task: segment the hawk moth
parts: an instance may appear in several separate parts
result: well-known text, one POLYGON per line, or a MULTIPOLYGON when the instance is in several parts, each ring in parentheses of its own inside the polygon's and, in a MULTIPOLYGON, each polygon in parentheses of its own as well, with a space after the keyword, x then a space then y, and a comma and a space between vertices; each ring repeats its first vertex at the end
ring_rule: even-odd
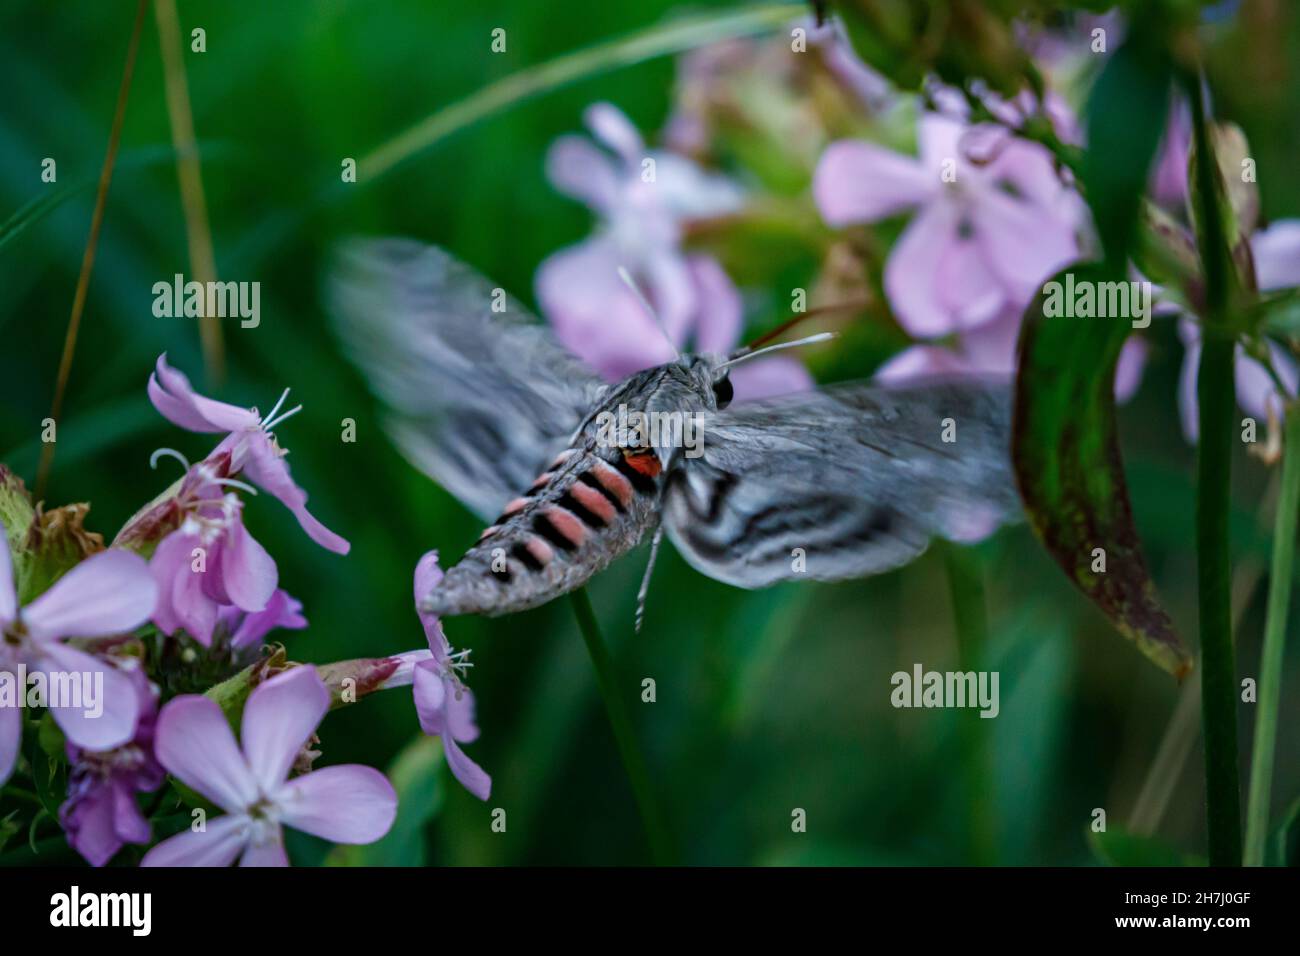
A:
POLYGON ((966 540, 1017 514, 1019 506, 1009 462, 1010 385, 985 380, 934 380, 899 386, 850 383, 732 407, 729 368, 753 352, 689 355, 607 384, 498 288, 440 249, 404 239, 352 240, 340 247, 329 276, 327 296, 337 329, 385 409, 385 429, 407 458, 490 524, 480 538, 421 603, 438 616, 510 613, 537 606, 576 588, 652 534, 664 531, 687 562, 706 575, 739 587, 755 588, 794 578, 833 580, 870 575, 900 566, 920 554, 934 536, 966 540), (601 439, 596 422, 621 406, 645 412, 698 414, 703 425, 702 454, 690 458, 672 444, 615 445, 601 439))

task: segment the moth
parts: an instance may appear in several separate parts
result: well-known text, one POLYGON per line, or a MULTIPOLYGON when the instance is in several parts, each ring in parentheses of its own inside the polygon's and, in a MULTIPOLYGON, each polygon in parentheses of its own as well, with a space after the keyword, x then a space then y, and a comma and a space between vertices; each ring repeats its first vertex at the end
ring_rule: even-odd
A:
POLYGON ((328 277, 327 297, 336 328, 385 409, 385 430, 409 460, 489 523, 479 539, 420 604, 439 616, 508 614, 537 606, 580 586, 651 534, 656 550, 663 531, 687 562, 706 575, 735 586, 754 589, 790 579, 829 581, 869 575, 898 567, 918 556, 935 536, 966 541, 1013 517, 1020 509, 1009 462, 1010 387, 1006 382, 946 380, 896 387, 850 383, 732 407, 731 367, 765 350, 741 350, 730 355, 689 354, 608 384, 501 290, 445 252, 408 239, 351 240, 340 247, 328 277), (653 442, 633 428, 627 441, 611 440, 606 423, 621 410, 696 416, 702 440, 691 456, 679 440, 653 442))

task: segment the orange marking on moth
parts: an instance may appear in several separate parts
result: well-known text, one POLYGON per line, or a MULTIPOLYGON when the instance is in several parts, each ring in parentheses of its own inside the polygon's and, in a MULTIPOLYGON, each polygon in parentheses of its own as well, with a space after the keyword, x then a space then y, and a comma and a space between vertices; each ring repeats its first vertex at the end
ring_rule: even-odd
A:
POLYGON ((570 512, 558 506, 550 506, 543 512, 555 530, 575 547, 579 546, 587 535, 587 530, 580 520, 570 512))
POLYGON ((502 514, 504 516, 509 516, 514 514, 524 508, 528 503, 527 499, 523 497, 517 497, 509 502, 504 508, 502 514))
POLYGON ((544 487, 550 480, 553 476, 552 472, 548 470, 540 475, 529 488, 529 493, 534 492, 544 487))
POLYGON ((568 491, 575 501, 606 524, 612 523, 616 517, 616 511, 612 503, 597 490, 580 482, 573 482, 568 491))
POLYGON ((658 456, 652 451, 642 452, 632 452, 624 450, 624 459, 629 466, 639 473, 649 478, 654 478, 658 476, 663 468, 658 456))
POLYGON ((591 472, 604 488, 616 497, 625 509, 630 506, 633 498, 634 491, 628 480, 603 461, 596 459, 593 464, 591 472))
POLYGON ((524 546, 537 562, 543 566, 549 563, 554 557, 554 551, 547 542, 535 535, 531 535, 524 540, 524 546))
POLYGON ((479 537, 479 542, 501 529, 499 525, 492 525, 483 530, 479 537))
POLYGON ((573 449, 566 449, 558 454, 548 468, 548 470, 553 470, 558 468, 568 460, 574 453, 573 449))

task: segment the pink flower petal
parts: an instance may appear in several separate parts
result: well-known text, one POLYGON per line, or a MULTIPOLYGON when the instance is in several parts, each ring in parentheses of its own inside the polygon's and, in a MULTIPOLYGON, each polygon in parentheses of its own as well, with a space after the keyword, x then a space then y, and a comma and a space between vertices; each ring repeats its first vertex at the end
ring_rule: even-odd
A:
POLYGON ((442 675, 442 667, 438 661, 431 660, 416 665, 413 672, 413 696, 421 728, 426 734, 442 736, 448 731, 446 709, 448 695, 446 683, 442 675))
POLYGON ((222 711, 214 701, 201 695, 184 695, 175 698, 163 707, 158 719, 155 738, 155 750, 158 761, 184 784, 228 811, 239 812, 253 804, 258 797, 257 785, 222 711))
POLYGON ((1008 286, 1009 290, 1024 298, 1025 303, 1044 280, 1078 257, 1078 247, 1071 226, 1051 216, 1043 209, 1015 199, 996 189, 981 192, 969 218, 990 265, 1008 286))
POLYGON ((932 174, 915 159, 868 142, 844 140, 830 144, 823 152, 814 175, 812 189, 815 202, 824 220, 832 226, 874 221, 923 203, 939 189, 941 182, 937 173, 932 174))
POLYGON ((341 765, 324 768, 294 779, 283 786, 274 797, 284 824, 337 843, 362 844, 374 842, 386 834, 392 826, 397 811, 397 795, 385 776, 372 768, 359 765, 341 765))
POLYGON ((1114 389, 1116 401, 1122 404, 1130 400, 1135 394, 1140 383, 1148 352, 1145 341, 1132 335, 1123 345, 1116 367, 1114 389))
POLYGON ((938 295, 938 274, 940 262, 949 244, 959 241, 957 234, 958 212, 950 202, 936 202, 925 206, 906 228, 892 249, 885 266, 884 287, 893 310, 902 326, 916 338, 930 338, 943 336, 957 329, 954 318, 943 306, 938 295))
POLYGON ((249 842, 238 862, 240 867, 288 867, 289 863, 283 842, 282 832, 277 830, 274 838, 260 843, 249 842))
POLYGON ((1267 229, 1257 231, 1251 238, 1251 243, 1259 289, 1268 291, 1300 285, 1300 219, 1274 221, 1267 229))
POLYGON ((347 554, 351 546, 345 539, 331 531, 307 511, 306 505, 307 495, 291 478, 288 466, 282 455, 278 454, 265 434, 259 433, 249 436, 244 448, 247 455, 240 465, 246 476, 257 485, 275 497, 288 507, 310 538, 320 546, 339 554, 347 554))
MULTIPOLYGON (((1268 421, 1270 409, 1280 420, 1283 416, 1284 402, 1279 395, 1274 381, 1264 366, 1251 357, 1239 346, 1236 351, 1235 372, 1237 401, 1240 407, 1262 424, 1268 421)), ((1292 395, 1297 392, 1297 366, 1281 349, 1270 343, 1269 350, 1274 370, 1292 395)))
POLYGON ((207 820, 203 831, 185 830, 163 841, 147 852, 140 865, 146 867, 225 867, 230 865, 244 848, 248 837, 248 820, 240 815, 229 815, 207 820))
POLYGON ((438 564, 438 550, 430 550, 423 555, 418 562, 414 574, 414 599, 417 605, 440 583, 443 577, 443 573, 438 564))
MULTIPOLYGON (((812 376, 800 360, 788 356, 775 355, 768 357, 757 358, 734 367, 729 375, 734 391, 733 402, 738 403, 783 395, 809 390, 814 384, 812 376)), ((704 439, 707 447, 707 434, 704 439)))
POLYGON ((986 324, 1002 314, 1006 303, 1005 291, 986 261, 986 251, 974 237, 965 238, 960 235, 948 244, 940 256, 936 277, 938 284, 938 298, 943 308, 953 319, 958 329, 967 330, 986 324))
POLYGON ((277 588, 278 573, 274 560, 246 529, 242 521, 236 520, 228 530, 220 558, 222 582, 231 603, 243 610, 252 612, 264 609, 277 588))
POLYGON ((873 377, 875 381, 891 384, 926 378, 961 374, 970 370, 964 358, 946 347, 918 345, 905 349, 882 364, 873 377))
POLYGON ((561 343, 609 380, 618 380, 636 371, 672 360, 673 352, 654 321, 620 279, 616 270, 621 263, 616 249, 606 240, 598 237, 560 250, 541 262, 535 277, 536 297, 561 343))
MULTIPOLYGON (((178 529, 165 537, 159 544, 149 564, 150 573, 159 588, 159 598, 152 616, 153 621, 162 633, 170 635, 183 628, 190 636, 205 646, 210 646, 217 615, 217 605, 207 594, 204 585, 206 573, 193 570, 193 549, 201 546, 199 537, 178 529)), ((219 569, 212 569, 212 574, 219 574, 219 569)))
POLYGON ((964 331, 961 335, 961 354, 967 366, 966 372, 999 375, 1010 375, 1014 373, 1017 361, 1016 348, 1023 315, 1017 307, 1006 310, 997 318, 976 328, 964 331))
POLYGON ((1199 421, 1197 401, 1197 385, 1201 348, 1199 335, 1189 338, 1183 327, 1195 330, 1195 326, 1185 318, 1179 322, 1179 330, 1185 346, 1185 353, 1180 372, 1178 392, 1178 401, 1180 416, 1185 436, 1189 442, 1195 444, 1199 438, 1199 421))
POLYGON ((443 743, 445 757, 454 776, 470 793, 484 801, 489 798, 491 790, 491 778, 481 767, 465 754, 451 735, 443 735, 441 739, 443 743))
POLYGON ((21 745, 22 729, 22 709, 16 706, 0 706, 0 784, 5 783, 12 774, 21 745))
POLYGON ((686 259, 670 248, 651 255, 642 263, 637 277, 643 284, 643 289, 654 310, 654 317, 647 316, 647 324, 662 340, 664 333, 679 349, 686 339, 693 321, 701 308, 695 274, 689 267, 686 259))
POLYGON ((462 686, 458 688, 448 688, 449 692, 444 710, 447 728, 452 738, 461 743, 471 743, 477 740, 480 732, 475 720, 476 703, 472 691, 467 687, 462 686))
POLYGON ((319 725, 329 707, 330 694, 313 666, 304 665, 286 671, 258 686, 251 694, 244 709, 241 734, 244 753, 253 776, 264 793, 270 793, 287 779, 291 767, 298 754, 319 725))
MULTIPOLYGON (((918 118, 917 129, 918 149, 921 167, 931 183, 943 183, 942 175, 949 162, 955 163, 956 175, 961 179, 964 165, 961 144, 962 138, 969 128, 964 120, 953 118, 945 113, 925 112, 918 118)), ((965 103, 960 101, 960 93, 951 97, 953 104, 941 104, 947 110, 949 105, 964 110, 965 103)), ((950 94, 956 91, 943 91, 950 94)))
POLYGON ((627 165, 639 165, 645 149, 643 140, 639 133, 624 114, 617 107, 605 102, 599 102, 588 107, 584 113, 584 121, 595 137, 606 146, 619 155, 627 165))
POLYGON ((701 353, 727 354, 737 344, 743 321, 743 306, 739 291, 721 265, 712 256, 696 255, 688 258, 687 263, 696 289, 695 302, 696 313, 693 351, 701 353))
POLYGON ((270 631, 277 628, 300 629, 308 625, 301 613, 303 604, 281 589, 277 589, 263 610, 244 614, 234 607, 222 610, 232 612, 230 642, 234 648, 250 647, 259 644, 270 631))
POLYGON ((32 662, 34 667, 52 677, 69 675, 80 684, 86 675, 103 675, 89 678, 98 686, 102 680, 99 699, 95 701, 97 713, 85 706, 88 702, 83 698, 81 707, 50 704, 49 709, 54 719, 63 730, 69 741, 78 746, 93 751, 106 751, 125 744, 134 736, 141 706, 135 684, 127 674, 85 652, 51 641, 41 647, 41 656, 32 662))
POLYGON ((157 602, 158 590, 145 561, 136 554, 111 548, 87 558, 75 566, 44 593, 24 609, 23 616, 30 633, 37 639, 108 636, 132 630, 149 619, 157 602))
POLYGON ((549 148, 546 158, 546 176, 557 190, 584 203, 601 214, 608 214, 618 201, 619 175, 610 157, 584 137, 570 135, 560 137, 549 148))
POLYGON ((455 714, 457 703, 448 682, 442 678, 435 662, 416 665, 414 672, 414 696, 421 727, 427 733, 442 738, 446 758, 454 776, 473 794, 484 801, 490 795, 491 779, 481 768, 461 750, 456 741, 457 730, 463 730, 464 713, 455 714))
POLYGON ((158 411, 175 424, 190 431, 201 432, 229 432, 258 427, 258 415, 249 409, 205 398, 196 393, 185 374, 168 366, 165 353, 157 361, 156 376, 151 376, 148 388, 149 395, 158 411))

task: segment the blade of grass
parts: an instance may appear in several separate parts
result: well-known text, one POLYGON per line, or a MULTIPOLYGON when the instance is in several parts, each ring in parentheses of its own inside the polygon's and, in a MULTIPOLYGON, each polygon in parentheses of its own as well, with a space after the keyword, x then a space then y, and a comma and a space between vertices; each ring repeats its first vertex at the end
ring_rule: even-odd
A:
MULTIPOLYGON (((123 122, 137 55, 147 0, 139 0, 116 104, 107 151, 101 173, 88 239, 81 266, 58 372, 50 416, 57 426, 69 377, 84 308, 109 186, 118 150, 123 122)), ((40 501, 44 496, 56 442, 43 442, 35 489, 35 499, 40 501)))
POLYGON ((613 661, 601 633, 585 588, 580 588, 570 594, 575 614, 595 670, 598 685, 626 772, 641 816, 654 862, 658 865, 671 865, 675 860, 669 828, 654 793, 643 757, 636 741, 628 711, 620 691, 613 661))
MULTIPOLYGON (((202 180, 200 159, 195 139, 191 105, 183 57, 180 31, 175 0, 155 0, 154 9, 159 35, 165 92, 176 162, 191 269, 194 279, 204 285, 217 279, 212 237, 202 180)), ((224 349, 219 317, 204 310, 199 323, 201 342, 208 382, 215 387, 224 379, 224 349)))
POLYGON ((772 3, 731 11, 686 17, 652 27, 571 53, 506 76, 470 96, 441 109, 369 152, 357 162, 358 183, 371 182, 444 138, 492 114, 546 92, 600 72, 742 36, 764 32, 808 14, 803 3, 772 3))
POLYGON ((1292 580, 1298 511, 1300 507, 1300 403, 1293 403, 1287 411, 1281 496, 1276 517, 1264 639, 1261 655, 1256 717, 1246 819, 1245 865, 1263 865, 1265 856, 1286 631, 1292 580))

